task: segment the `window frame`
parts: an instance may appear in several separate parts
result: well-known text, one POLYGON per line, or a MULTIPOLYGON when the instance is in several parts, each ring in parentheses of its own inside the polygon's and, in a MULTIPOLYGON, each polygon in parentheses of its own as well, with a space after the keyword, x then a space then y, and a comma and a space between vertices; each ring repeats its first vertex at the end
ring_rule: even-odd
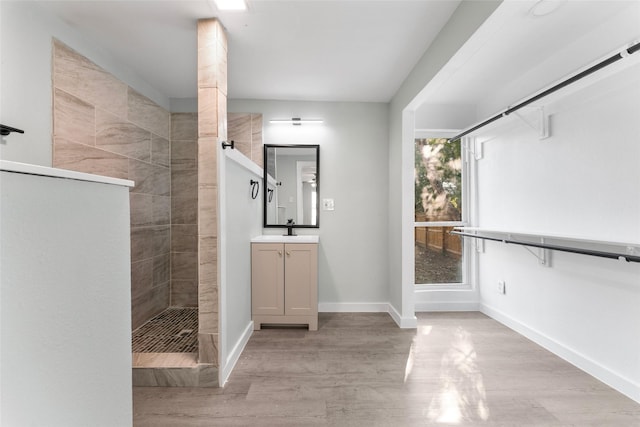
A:
MULTIPOLYGON (((469 144, 470 142, 468 138, 462 138, 460 142, 461 146, 461 161, 462 209, 460 221, 415 221, 415 210, 413 214, 414 219, 413 224, 413 244, 415 247, 415 232, 416 228, 443 227, 457 227, 468 226, 470 214, 470 169, 469 144)), ((416 265, 415 252, 413 257, 414 283, 414 289, 419 291, 423 290, 446 289, 466 289, 471 288, 471 258, 472 254, 471 249, 471 245, 466 243, 463 238, 462 243, 462 281, 453 283, 416 283, 415 272, 416 265)), ((437 138, 449 138, 454 136, 459 132, 456 130, 418 130, 414 136, 414 152, 415 150, 415 141, 418 139, 437 138)), ((415 188, 415 175, 414 177, 414 190, 415 188)))

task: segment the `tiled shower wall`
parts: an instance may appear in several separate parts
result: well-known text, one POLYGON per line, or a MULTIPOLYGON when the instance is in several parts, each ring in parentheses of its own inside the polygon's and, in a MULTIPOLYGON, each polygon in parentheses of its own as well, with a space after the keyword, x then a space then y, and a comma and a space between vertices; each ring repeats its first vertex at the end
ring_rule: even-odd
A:
POLYGON ((262 168, 263 164, 262 120, 262 114, 250 113, 227 113, 228 123, 228 139, 235 141, 235 148, 262 168))
POLYGON ((198 306, 198 158, 198 147, 197 143, 198 133, 198 113, 172 113, 171 118, 171 192, 172 196, 171 205, 171 306, 198 306))
POLYGON ((61 168, 133 180, 137 185, 130 190, 131 224, 132 327, 136 327, 168 306, 170 302, 171 170, 170 134, 171 118, 169 112, 134 90, 83 56, 54 39, 53 51, 53 166, 61 168))

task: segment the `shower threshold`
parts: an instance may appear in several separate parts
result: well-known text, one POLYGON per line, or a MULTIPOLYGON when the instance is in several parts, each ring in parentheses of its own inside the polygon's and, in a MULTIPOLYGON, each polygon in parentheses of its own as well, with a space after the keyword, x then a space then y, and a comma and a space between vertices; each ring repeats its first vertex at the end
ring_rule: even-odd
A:
POLYGON ((193 367, 197 365, 197 359, 198 345, 197 341, 198 323, 198 308, 182 308, 170 307, 157 315, 132 332, 132 360, 134 368, 139 367, 193 367))

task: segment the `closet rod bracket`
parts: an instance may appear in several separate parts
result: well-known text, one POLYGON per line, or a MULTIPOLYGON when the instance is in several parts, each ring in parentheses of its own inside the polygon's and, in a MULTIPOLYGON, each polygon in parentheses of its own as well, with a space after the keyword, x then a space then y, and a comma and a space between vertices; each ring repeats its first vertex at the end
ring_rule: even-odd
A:
POLYGON ((536 114, 521 114, 518 110, 512 113, 536 132, 540 140, 548 138, 550 136, 549 125, 549 115, 545 113, 544 107, 523 107, 521 110, 528 112, 532 111, 536 114))

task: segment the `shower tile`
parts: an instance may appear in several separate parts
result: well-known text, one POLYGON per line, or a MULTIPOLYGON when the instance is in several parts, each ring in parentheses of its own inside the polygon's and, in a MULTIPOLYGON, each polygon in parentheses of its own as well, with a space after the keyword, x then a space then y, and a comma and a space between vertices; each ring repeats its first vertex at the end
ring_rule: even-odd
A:
POLYGON ((171 140, 173 141, 196 140, 198 135, 197 133, 198 125, 198 117, 197 113, 171 113, 171 140))
POLYGON ((262 114, 252 114, 251 117, 252 137, 251 140, 251 158, 258 166, 263 167, 263 152, 262 129, 263 123, 262 114))
POLYGON ((92 147, 81 144, 77 144, 63 138, 54 138, 53 166, 59 168, 107 176, 117 178, 128 179, 128 159, 122 156, 92 147))
POLYGON ((204 236, 200 235, 199 240, 199 277, 200 283, 211 283, 215 284, 217 279, 217 238, 210 236, 204 236))
POLYGON ((198 137, 214 137, 218 135, 218 102, 217 98, 218 92, 217 88, 213 87, 200 87, 198 90, 198 137))
POLYGON ((153 224, 156 225, 170 225, 171 207, 171 201, 170 197, 166 196, 157 196, 153 195, 155 196, 151 196, 152 200, 153 224))
POLYGON ((227 135, 227 98, 226 94, 219 90, 217 95, 218 105, 217 109, 218 125, 218 137, 220 141, 228 140, 227 135))
POLYGON ((131 279, 132 297, 136 297, 148 292, 153 288, 154 278, 154 261, 150 259, 140 261, 131 263, 131 279))
POLYGON ((181 170, 175 171, 171 171, 171 193, 174 197, 178 196, 182 198, 197 198, 198 190, 198 175, 197 170, 181 170))
POLYGON ((146 321, 162 311, 169 305, 169 284, 166 283, 159 286, 156 286, 148 292, 132 298, 132 325, 133 329, 136 329, 146 321))
POLYGON ((198 280, 198 253, 174 253, 171 254, 171 278, 175 279, 198 280))
POLYGON ((251 114, 243 113, 228 113, 228 131, 227 129, 228 140, 233 140, 235 143, 235 148, 239 150, 243 154, 249 158, 251 158, 251 140, 252 136, 251 125, 251 114))
POLYGON ((135 186, 131 192, 170 196, 170 169, 133 159, 129 159, 129 178, 135 182, 135 186))
POLYGON ((174 280, 171 281, 171 306, 181 307, 198 306, 198 287, 197 280, 174 280))
POLYGON ((167 254, 156 256, 152 259, 152 269, 153 267, 152 275, 153 283, 155 284, 164 283, 170 281, 170 255, 168 252, 167 254))
POLYGON ((151 159, 151 133, 133 124, 126 121, 125 119, 100 109, 96 109, 96 134, 95 139, 97 147, 132 158, 138 159, 149 163, 151 159))
POLYGON ((207 187, 213 187, 217 185, 217 148, 218 138, 212 137, 214 138, 199 138, 198 143, 198 184, 200 188, 207 187))
POLYGON ((152 133, 151 146, 151 160, 154 164, 167 167, 171 167, 170 152, 170 142, 166 139, 153 134, 152 133))
POLYGON ((136 193, 130 193, 130 223, 131 227, 148 226, 153 224, 154 217, 153 206, 153 196, 148 194, 136 193))
POLYGON ((217 337, 218 337, 217 333, 199 333, 198 336, 199 363, 217 365, 217 357, 218 353, 217 348, 218 348, 217 337))
POLYGON ((170 253, 170 226, 169 225, 165 226, 152 227, 153 233, 153 256, 164 255, 170 253))
POLYGON ((193 198, 171 197, 171 220, 172 224, 197 224, 198 214, 198 198, 193 198))
POLYGON ((216 85, 222 94, 226 96, 227 92, 227 57, 226 40, 220 40, 220 37, 217 42, 216 49, 216 77, 217 83, 216 85))
POLYGON ((199 47, 197 52, 198 58, 198 88, 207 87, 218 87, 219 83, 217 74, 219 66, 217 58, 217 53, 218 45, 214 40, 212 43, 204 47, 199 47))
POLYGON ((218 193, 216 188, 201 188, 198 193, 199 202, 198 205, 198 223, 200 236, 217 236, 217 197, 218 193))
POLYGON ((59 41, 54 39, 53 44, 53 83, 54 87, 65 91, 91 104, 116 114, 126 111, 127 103, 127 85, 86 58, 59 41))
POLYGON ((128 88, 127 117, 129 121, 163 138, 169 138, 170 118, 170 113, 166 110, 148 98, 139 93, 133 89, 129 87, 128 88))
POLYGON ((185 225, 173 224, 171 230, 171 252, 197 252, 198 248, 198 241, 197 224, 191 224, 185 225))
POLYGON ((188 170, 190 169, 197 170, 197 162, 198 150, 197 139, 191 140, 172 140, 171 145, 171 166, 172 170, 188 170))
POLYGON ((146 259, 152 258, 154 255, 153 241, 154 243, 154 231, 152 227, 131 227, 131 258, 132 262, 140 261, 146 259))
POLYGON ((55 89, 54 94, 53 122, 54 130, 54 137, 62 138, 79 143, 92 146, 95 145, 95 108, 91 105, 59 89, 55 89))

